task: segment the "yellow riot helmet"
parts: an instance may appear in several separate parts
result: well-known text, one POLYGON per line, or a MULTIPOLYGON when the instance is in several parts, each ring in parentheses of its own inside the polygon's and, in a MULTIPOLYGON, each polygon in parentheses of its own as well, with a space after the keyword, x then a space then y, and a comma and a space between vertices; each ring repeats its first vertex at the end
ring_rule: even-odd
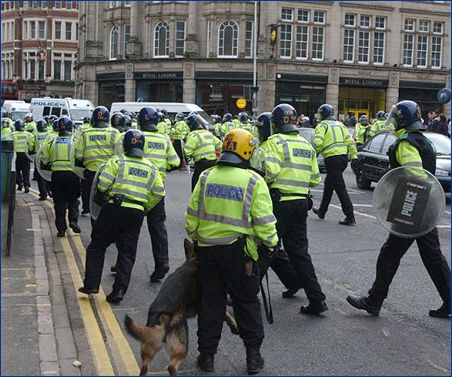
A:
POLYGON ((224 136, 222 147, 222 152, 220 157, 218 161, 219 164, 239 164, 249 161, 255 149, 256 145, 255 140, 253 136, 249 131, 242 129, 237 128, 230 131, 224 136))

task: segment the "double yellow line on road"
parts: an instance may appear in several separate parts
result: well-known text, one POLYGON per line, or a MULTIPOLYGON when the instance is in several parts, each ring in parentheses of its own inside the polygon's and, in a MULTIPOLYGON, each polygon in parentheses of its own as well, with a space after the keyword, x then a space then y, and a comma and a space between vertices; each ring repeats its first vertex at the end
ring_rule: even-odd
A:
MULTIPOLYGON (((80 309, 85 331, 91 350, 96 369, 98 375, 106 376, 115 374, 114 364, 119 375, 139 375, 139 368, 135 356, 129 344, 122 331, 101 287, 98 294, 94 296, 94 302, 96 306, 99 320, 97 319, 88 297, 78 292, 78 288, 83 286, 82 277, 75 258, 75 252, 78 252, 82 262, 86 257, 86 250, 79 235, 75 234, 71 231, 70 234, 75 247, 75 251, 71 246, 68 238, 59 238, 62 247, 64 251, 74 287, 77 295, 77 301, 80 309), (110 359, 110 354, 114 356, 119 353, 119 358, 110 359), (106 341, 103 336, 101 328, 106 335, 106 341)), ((49 201, 44 203, 50 210, 53 215, 53 209, 49 201)), ((31 189, 33 195, 37 197, 37 192, 31 189)))

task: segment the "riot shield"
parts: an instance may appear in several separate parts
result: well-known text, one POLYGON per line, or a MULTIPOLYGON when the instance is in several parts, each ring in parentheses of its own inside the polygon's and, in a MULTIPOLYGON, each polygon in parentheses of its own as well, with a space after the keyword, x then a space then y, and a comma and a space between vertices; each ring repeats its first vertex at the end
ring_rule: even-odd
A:
POLYGON ((124 135, 126 134, 121 134, 116 143, 115 146, 114 152, 116 156, 120 156, 124 155, 124 147, 123 149, 124 135))
POLYGON ((98 217, 102 207, 103 203, 101 195, 98 191, 97 188, 99 177, 106 165, 104 162, 99 168, 96 173, 92 183, 90 194, 90 214, 93 219, 93 220, 97 220, 98 217))
POLYGON ((41 177, 47 181, 51 182, 51 177, 52 173, 51 170, 45 169, 43 167, 41 160, 42 152, 42 148, 39 148, 39 149, 35 156, 35 163, 37 170, 41 177))
POLYGON ((73 168, 73 172, 78 175, 81 179, 84 179, 84 173, 85 167, 76 166, 75 159, 75 141, 73 137, 71 141, 72 144, 70 150, 70 156, 69 156, 71 164, 73 168))
POLYGON ((257 146, 254 151, 250 159, 250 166, 254 169, 260 172, 265 173, 265 153, 263 149, 258 146, 257 146))
POLYGON ((444 210, 445 202, 444 192, 439 182, 433 174, 419 167, 399 167, 388 172, 380 179, 373 193, 373 205, 379 222, 391 233, 397 236, 405 238, 416 238, 426 234, 433 230, 440 218, 444 210))

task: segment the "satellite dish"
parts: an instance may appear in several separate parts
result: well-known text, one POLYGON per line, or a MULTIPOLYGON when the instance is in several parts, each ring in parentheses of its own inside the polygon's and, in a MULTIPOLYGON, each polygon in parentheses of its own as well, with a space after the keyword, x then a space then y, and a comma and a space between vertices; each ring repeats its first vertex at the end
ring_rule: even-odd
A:
POLYGON ((445 104, 449 102, 450 102, 451 96, 451 89, 447 88, 442 88, 444 89, 440 89, 437 94, 437 98, 440 104, 445 104))

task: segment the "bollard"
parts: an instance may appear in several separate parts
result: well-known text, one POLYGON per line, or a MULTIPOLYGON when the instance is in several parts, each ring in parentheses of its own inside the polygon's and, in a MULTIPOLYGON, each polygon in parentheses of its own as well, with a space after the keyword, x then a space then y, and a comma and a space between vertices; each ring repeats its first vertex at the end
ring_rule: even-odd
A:
POLYGON ((11 196, 11 191, 15 186, 11 184, 11 179, 12 175, 11 173, 13 166, 12 166, 14 155, 13 140, 1 140, 1 172, 2 194, 2 202, 8 202, 11 196))

